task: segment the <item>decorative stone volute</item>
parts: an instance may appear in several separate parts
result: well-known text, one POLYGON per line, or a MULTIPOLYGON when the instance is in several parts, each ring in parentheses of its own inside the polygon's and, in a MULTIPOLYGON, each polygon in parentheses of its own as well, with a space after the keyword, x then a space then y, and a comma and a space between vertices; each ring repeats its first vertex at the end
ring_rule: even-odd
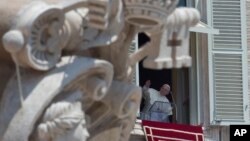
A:
POLYGON ((12 56, 17 58, 13 60, 18 60, 18 63, 22 66, 27 67, 31 67, 38 70, 47 70, 55 66, 60 58, 61 54, 61 42, 62 42, 61 38, 58 38, 60 34, 60 30, 62 29, 64 22, 64 15, 59 7, 53 6, 49 6, 43 2, 37 1, 33 2, 19 12, 17 16, 16 23, 13 25, 11 30, 4 35, 3 40, 4 45, 6 50, 10 52, 12 56), (14 35, 17 38, 13 38, 14 35))

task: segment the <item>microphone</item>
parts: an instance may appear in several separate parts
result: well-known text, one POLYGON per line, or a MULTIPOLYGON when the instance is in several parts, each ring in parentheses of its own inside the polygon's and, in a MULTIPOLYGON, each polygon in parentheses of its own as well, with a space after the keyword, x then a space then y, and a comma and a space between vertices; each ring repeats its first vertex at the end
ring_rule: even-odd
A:
POLYGON ((178 117, 177 119, 178 116, 177 115, 178 112, 177 111, 177 106, 175 102, 174 98, 172 94, 172 91, 169 92, 169 93, 172 99, 171 106, 172 104, 172 108, 175 108, 175 119, 173 119, 177 122, 178 117))

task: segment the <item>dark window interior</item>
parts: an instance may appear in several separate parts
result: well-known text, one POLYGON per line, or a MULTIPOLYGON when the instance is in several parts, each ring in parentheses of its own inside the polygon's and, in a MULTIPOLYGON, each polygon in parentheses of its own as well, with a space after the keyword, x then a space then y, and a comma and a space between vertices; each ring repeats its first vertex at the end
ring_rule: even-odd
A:
POLYGON ((179 0, 178 8, 179 7, 186 7, 187 3, 186 4, 186 0, 179 0))
MULTIPOLYGON (((156 70, 149 69, 143 68, 142 64, 142 60, 139 64, 139 82, 140 86, 143 86, 146 80, 150 79, 151 81, 151 87, 157 90, 159 90, 159 89, 162 85, 166 83, 170 84, 171 87, 172 85, 172 71, 170 69, 156 70)), ((150 39, 147 35, 143 33, 139 33, 139 48, 143 46, 146 43, 150 41, 150 39)), ((185 7, 187 5, 186 0, 179 0, 178 8, 179 7, 185 7)))
MULTIPOLYGON (((147 69, 142 66, 142 60, 139 64, 139 76, 140 80, 139 82, 140 86, 143 86, 146 80, 150 79, 151 81, 151 87, 157 90, 159 90, 162 85, 166 83, 168 83, 171 87, 172 81, 172 74, 170 69, 157 70, 147 69)), ((144 33, 140 33, 139 36, 139 47, 141 47, 146 43, 150 41, 149 37, 145 34, 144 33)))

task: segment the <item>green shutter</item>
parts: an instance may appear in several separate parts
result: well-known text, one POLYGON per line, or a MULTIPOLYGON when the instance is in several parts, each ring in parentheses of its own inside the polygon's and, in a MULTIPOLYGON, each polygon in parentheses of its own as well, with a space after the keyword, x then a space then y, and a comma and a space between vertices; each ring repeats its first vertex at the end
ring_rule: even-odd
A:
POLYGON ((213 27, 220 30, 220 35, 209 35, 209 61, 210 95, 210 120, 212 124, 223 125, 245 123, 249 122, 248 95, 248 74, 247 61, 246 18, 245 0, 212 0, 208 2, 209 22, 211 25, 213 27))

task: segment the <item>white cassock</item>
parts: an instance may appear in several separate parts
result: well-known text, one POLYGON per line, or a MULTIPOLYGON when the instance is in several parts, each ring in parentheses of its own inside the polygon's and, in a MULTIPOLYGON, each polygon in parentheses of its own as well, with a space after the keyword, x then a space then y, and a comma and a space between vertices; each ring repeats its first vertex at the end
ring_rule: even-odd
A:
POLYGON ((172 115, 172 109, 171 104, 170 104, 168 99, 164 96, 160 95, 159 91, 155 90, 156 89, 149 88, 147 93, 144 93, 145 101, 145 105, 142 111, 142 119, 146 120, 150 120, 164 122, 168 122, 168 116, 171 115, 172 115))

